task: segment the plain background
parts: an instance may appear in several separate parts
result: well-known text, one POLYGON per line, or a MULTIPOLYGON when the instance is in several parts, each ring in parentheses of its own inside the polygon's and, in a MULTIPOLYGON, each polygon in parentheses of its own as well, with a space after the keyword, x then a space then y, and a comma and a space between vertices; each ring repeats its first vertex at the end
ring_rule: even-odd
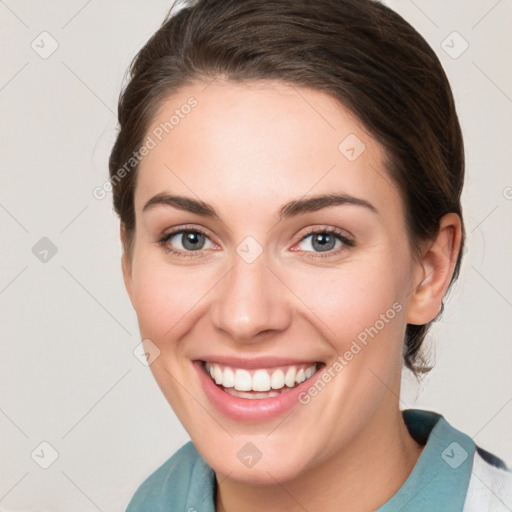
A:
MULTIPOLYGON (((0 432, 0 511, 123 511, 139 483, 189 439, 162 395, 151 374, 133 353, 140 340, 135 316, 125 292, 121 276, 118 222, 112 211, 110 194, 103 200, 94 199, 92 191, 107 180, 107 159, 116 134, 116 105, 125 72, 133 56, 160 25, 171 4, 168 0, 145 2, 62 0, 35 2, 27 0, 0 0, 1 65, 0 70, 1 165, 0 222, 2 245, 0 260, 0 432), (41 56, 57 43, 59 47, 47 59, 41 56), (39 467, 52 461, 57 452, 58 458, 46 469, 39 467)), ((406 373, 401 406, 430 409, 443 413, 449 422, 472 437, 481 446, 512 462, 512 332, 512 174, 512 79, 511 0, 452 1, 392 0, 386 3, 403 15, 427 40, 439 56, 452 85, 465 139, 468 171, 463 200, 468 248, 459 282, 451 292, 444 315, 429 336, 437 366, 418 386, 406 373)))

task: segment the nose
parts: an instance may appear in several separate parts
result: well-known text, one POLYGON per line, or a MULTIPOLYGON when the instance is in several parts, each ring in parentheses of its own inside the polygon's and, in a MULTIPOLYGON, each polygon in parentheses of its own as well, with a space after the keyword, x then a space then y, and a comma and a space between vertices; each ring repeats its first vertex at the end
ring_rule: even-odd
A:
POLYGON ((290 292, 273 270, 268 267, 263 254, 255 262, 248 263, 238 256, 235 257, 233 267, 225 277, 214 289, 215 295, 210 308, 211 321, 216 329, 228 334, 235 341, 248 344, 260 342, 263 333, 277 332, 285 330, 289 325, 292 317, 290 292))

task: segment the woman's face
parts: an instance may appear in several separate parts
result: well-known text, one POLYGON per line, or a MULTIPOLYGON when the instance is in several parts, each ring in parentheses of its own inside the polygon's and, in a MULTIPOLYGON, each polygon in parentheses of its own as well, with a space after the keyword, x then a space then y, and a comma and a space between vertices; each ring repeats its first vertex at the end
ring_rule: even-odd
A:
POLYGON ((397 413, 403 341, 417 268, 409 249, 402 201, 384 166, 384 151, 351 114, 323 92, 276 83, 245 85, 215 82, 193 84, 163 103, 145 138, 148 153, 140 164, 135 195, 136 225, 131 259, 124 261, 125 280, 150 357, 151 369, 159 385, 202 456, 220 474, 245 482, 273 482, 291 479, 329 459, 333 454, 350 451, 397 413), (206 373, 204 362, 208 362, 221 388, 206 373), (329 204, 322 196, 339 197, 329 204), (313 375, 295 387, 295 383, 315 371, 313 375))

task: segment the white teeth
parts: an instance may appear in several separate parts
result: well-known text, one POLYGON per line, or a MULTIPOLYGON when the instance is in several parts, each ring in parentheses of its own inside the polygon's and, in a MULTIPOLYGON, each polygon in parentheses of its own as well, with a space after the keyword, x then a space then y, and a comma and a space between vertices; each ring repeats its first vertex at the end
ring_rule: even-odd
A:
POLYGON ((213 377, 216 383, 217 384, 221 384, 223 381, 223 373, 219 366, 218 365, 214 365, 213 368, 213 377))
MULTIPOLYGON (((238 369, 227 367, 223 367, 216 363, 212 363, 206 362, 205 368, 217 385, 227 388, 233 388, 233 392, 241 392, 244 396, 252 393, 243 393, 244 392, 268 392, 264 397, 276 396, 273 390, 280 390, 287 391, 311 377, 316 371, 316 363, 307 367, 301 366, 291 366, 284 368, 278 368, 274 370, 258 369, 251 373, 244 369, 238 369)), ((229 393, 235 396, 242 396, 239 394, 229 393)), ((260 397, 255 395, 254 398, 260 397)))
POLYGON ((271 378, 267 371, 263 370, 257 370, 254 374, 252 378, 252 389, 255 391, 266 391, 270 390, 271 386, 270 384, 271 378))
POLYGON ((237 369, 235 373, 234 384, 234 388, 239 391, 252 391, 252 381, 250 373, 248 371, 241 369, 237 369))
POLYGON ((231 389, 226 389, 226 392, 231 395, 236 397, 250 399, 255 399, 272 398, 280 395, 282 393, 278 391, 262 392, 247 392, 239 391, 229 388, 231 389))
POLYGON ((295 383, 296 371, 295 367, 291 367, 286 371, 285 382, 286 386, 291 387, 293 387, 295 383))
POLYGON ((301 368, 297 373, 296 378, 297 379, 295 379, 297 383, 300 383, 306 380, 305 373, 304 369, 301 368))
POLYGON ((206 363, 206 368, 210 375, 217 385, 222 385, 228 388, 234 387, 235 379, 235 375, 232 369, 226 367, 223 372, 219 365, 206 363))
POLYGON ((225 368, 224 372, 223 373, 223 380, 222 385, 227 388, 231 388, 234 387, 235 381, 235 376, 233 371, 229 368, 225 368))
POLYGON ((279 369, 277 369, 272 373, 271 380, 271 385, 272 389, 280 389, 284 387, 285 385, 285 379, 283 370, 279 369))

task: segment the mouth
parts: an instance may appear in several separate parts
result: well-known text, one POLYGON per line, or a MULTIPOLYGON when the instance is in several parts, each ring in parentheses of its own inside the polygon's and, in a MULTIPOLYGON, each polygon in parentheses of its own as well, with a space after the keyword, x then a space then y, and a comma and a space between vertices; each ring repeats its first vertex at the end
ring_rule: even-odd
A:
POLYGON ((256 400, 276 397, 291 390, 312 377, 323 363, 313 363, 282 365, 278 367, 250 369, 238 368, 207 361, 201 361, 205 371, 216 385, 229 395, 240 398, 256 400))
POLYGON ((326 365, 321 362, 294 362, 294 364, 283 364, 275 365, 276 360, 244 361, 236 360, 227 361, 197 360, 193 361, 193 365, 196 370, 206 398, 215 409, 224 416, 237 421, 260 422, 275 419, 289 413, 296 406, 303 407, 300 397, 319 377, 326 365))

